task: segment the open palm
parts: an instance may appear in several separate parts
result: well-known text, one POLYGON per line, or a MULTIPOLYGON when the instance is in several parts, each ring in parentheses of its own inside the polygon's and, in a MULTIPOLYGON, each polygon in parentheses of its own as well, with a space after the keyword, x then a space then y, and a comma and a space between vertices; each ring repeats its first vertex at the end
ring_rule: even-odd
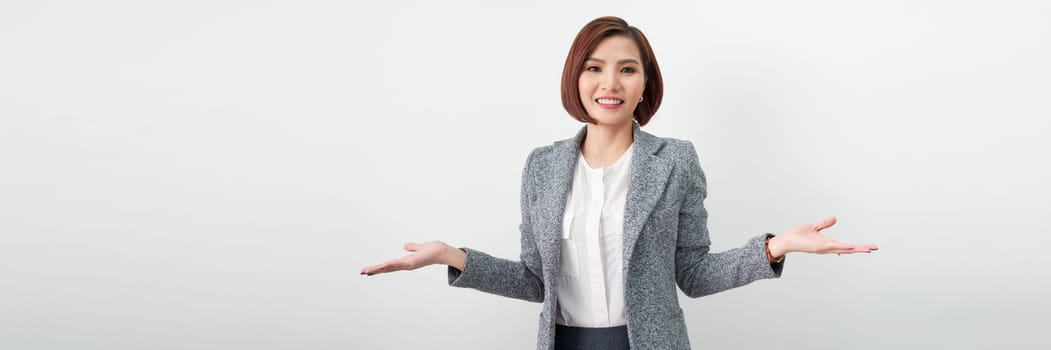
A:
POLYGON ((411 270, 435 264, 441 263, 442 254, 447 251, 449 246, 443 242, 435 241, 421 243, 406 243, 403 248, 411 253, 396 259, 379 264, 367 267, 361 270, 361 274, 366 275, 370 275, 405 270, 411 270))
MULTIPOLYGON (((790 252, 801 252, 819 254, 828 254, 833 253, 840 254, 863 253, 869 253, 878 249, 877 245, 869 244, 849 244, 841 243, 833 239, 821 234, 821 231, 835 224, 837 218, 831 217, 823 220, 817 223, 798 226, 788 230, 775 238, 778 240, 776 249, 780 255, 790 252)), ((771 251, 775 249, 773 241, 771 244, 771 251)))

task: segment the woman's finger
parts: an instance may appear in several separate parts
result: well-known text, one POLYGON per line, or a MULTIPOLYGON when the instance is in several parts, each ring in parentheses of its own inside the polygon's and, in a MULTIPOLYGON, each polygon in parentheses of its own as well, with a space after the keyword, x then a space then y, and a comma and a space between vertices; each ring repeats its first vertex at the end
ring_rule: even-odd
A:
POLYGON ((364 268, 359 272, 363 275, 372 275, 377 273, 380 269, 386 265, 386 263, 382 263, 384 264, 380 264, 367 267, 364 268))
POLYGON ((419 248, 419 244, 412 242, 408 242, 410 243, 406 243, 403 248, 407 251, 414 252, 418 250, 419 248))
POLYGON ((867 253, 871 253, 871 251, 863 250, 855 250, 851 249, 853 250, 836 250, 827 252, 827 254, 834 254, 832 253, 839 255, 846 254, 867 253))
POLYGON ((871 244, 856 244, 858 245, 854 245, 854 249, 856 250, 875 251, 879 249, 877 245, 871 244))
POLYGON ((401 259, 393 260, 376 265, 368 267, 362 270, 361 274, 372 275, 396 271, 403 270, 405 269, 406 265, 402 258, 401 259))
POLYGON ((813 225, 813 229, 817 231, 820 231, 829 227, 835 224, 837 221, 836 217, 832 216, 834 217, 829 217, 813 225))
POLYGON ((873 245, 847 245, 848 248, 842 248, 830 249, 824 252, 826 253, 847 254, 858 253, 870 253, 879 249, 873 245))
POLYGON ((390 262, 386 262, 384 263, 368 267, 363 270, 362 273, 368 275, 372 275, 385 272, 388 269, 390 262))

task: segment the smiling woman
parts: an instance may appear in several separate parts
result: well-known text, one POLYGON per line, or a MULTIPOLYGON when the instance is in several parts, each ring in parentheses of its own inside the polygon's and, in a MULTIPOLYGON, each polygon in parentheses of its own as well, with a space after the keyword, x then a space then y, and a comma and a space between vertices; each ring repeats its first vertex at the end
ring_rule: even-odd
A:
POLYGON ((877 246, 842 244, 819 233, 835 223, 835 217, 785 230, 781 235, 757 234, 742 247, 711 254, 704 199, 708 190, 695 148, 689 141, 658 137, 641 130, 659 109, 663 92, 661 74, 651 47, 642 32, 616 17, 601 17, 585 25, 572 44, 562 75, 562 102, 569 115, 586 124, 573 137, 534 149, 528 158, 522 174, 521 201, 521 261, 497 258, 472 248, 455 248, 439 241, 406 244, 409 255, 361 270, 366 275, 418 268, 434 264, 448 264, 448 284, 518 299, 542 303, 537 349, 689 349, 685 320, 678 302, 677 286, 692 299, 742 286, 760 279, 780 277, 786 253, 801 252, 823 254, 873 252, 877 246))
MULTIPOLYGON (((646 125, 659 108, 663 93, 663 82, 657 61, 649 42, 641 31, 616 17, 602 17, 593 21, 583 28, 572 44, 563 69, 561 95, 564 108, 576 119, 586 123, 596 122, 593 118, 600 114, 597 110, 589 108, 598 103, 597 98, 602 97, 594 94, 601 83, 610 84, 615 80, 625 84, 625 91, 635 94, 626 100, 622 99, 620 103, 630 102, 625 106, 611 108, 616 110, 630 111, 639 125, 646 125)), ((600 87, 608 89, 608 84, 600 87)))

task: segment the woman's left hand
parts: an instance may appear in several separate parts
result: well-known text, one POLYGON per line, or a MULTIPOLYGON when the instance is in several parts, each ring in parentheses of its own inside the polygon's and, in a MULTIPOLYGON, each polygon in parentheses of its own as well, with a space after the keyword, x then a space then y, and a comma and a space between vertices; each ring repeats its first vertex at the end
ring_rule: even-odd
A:
POLYGON ((770 252, 772 256, 776 258, 791 252, 802 252, 818 254, 827 254, 834 253, 838 254, 869 253, 879 249, 875 244, 849 244, 841 243, 821 234, 820 231, 836 224, 836 217, 829 217, 817 223, 798 226, 772 238, 769 243, 770 252))

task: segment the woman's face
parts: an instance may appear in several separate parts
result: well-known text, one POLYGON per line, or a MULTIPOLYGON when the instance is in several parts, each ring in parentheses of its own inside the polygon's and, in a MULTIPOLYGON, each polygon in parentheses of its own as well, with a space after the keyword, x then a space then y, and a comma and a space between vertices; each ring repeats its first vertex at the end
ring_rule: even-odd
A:
POLYGON ((578 83, 580 98, 588 114, 597 124, 618 125, 631 122, 634 111, 645 88, 645 80, 638 48, 634 41, 625 36, 614 36, 605 39, 599 43, 585 61, 578 83))

